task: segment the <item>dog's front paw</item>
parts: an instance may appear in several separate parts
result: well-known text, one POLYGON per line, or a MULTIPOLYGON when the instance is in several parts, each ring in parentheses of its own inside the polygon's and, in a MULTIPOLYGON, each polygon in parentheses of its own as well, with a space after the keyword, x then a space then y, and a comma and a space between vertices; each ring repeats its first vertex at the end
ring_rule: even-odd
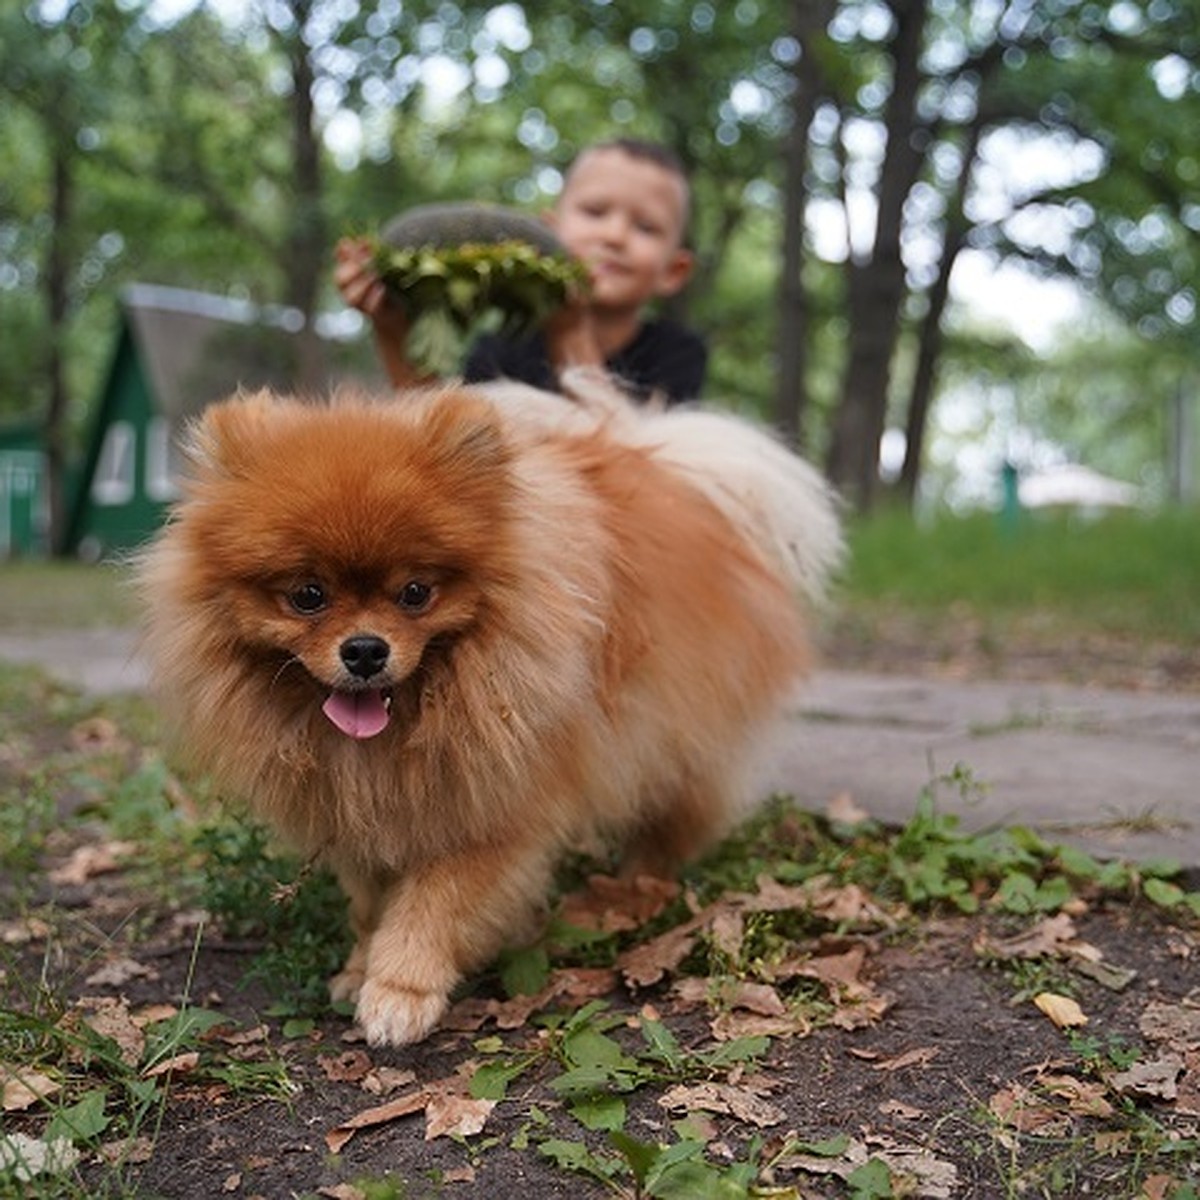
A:
POLYGON ((331 977, 328 982, 329 993, 332 1003, 344 1002, 357 1003, 366 977, 362 970, 351 968, 348 964, 346 968, 331 977))
POLYGON ((449 1006, 447 996, 442 992, 420 990, 386 983, 378 979, 370 979, 363 984, 359 993, 356 1017, 366 1036, 368 1043, 373 1046, 408 1044, 422 1040, 432 1031, 449 1006))

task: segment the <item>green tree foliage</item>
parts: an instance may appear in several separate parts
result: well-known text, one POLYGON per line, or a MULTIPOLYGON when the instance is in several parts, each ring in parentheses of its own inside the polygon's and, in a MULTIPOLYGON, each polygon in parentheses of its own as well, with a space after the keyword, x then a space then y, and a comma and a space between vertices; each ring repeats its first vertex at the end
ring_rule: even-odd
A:
MULTIPOLYGON (((426 0, 249 0, 242 6, 102 0, 31 0, 0 10, 0 316, 10 349, 0 360, 0 414, 37 415, 59 460, 94 391, 107 353, 119 286, 133 280, 195 287, 314 312, 336 300, 328 270, 333 241, 344 232, 369 230, 414 202, 477 197, 538 209, 551 201, 570 158, 586 142, 623 133, 664 139, 676 148, 693 172, 698 275, 680 305, 713 341, 712 395, 771 415, 790 436, 824 452, 834 480, 864 508, 876 497, 879 434, 890 423, 908 428, 905 490, 915 492, 924 458, 924 433, 941 378, 960 384, 979 343, 955 316, 951 274, 968 251, 1076 281, 1134 332, 1128 350, 1194 373, 1200 169, 1193 131, 1200 126, 1200 0, 736 0, 483 4, 426 0)), ((1029 383, 1026 411, 1043 413, 1064 442, 1098 437, 1094 412, 1071 428, 1071 407, 1029 383)), ((1158 429, 1164 398, 1143 388, 1123 405, 1120 420, 1158 429)))

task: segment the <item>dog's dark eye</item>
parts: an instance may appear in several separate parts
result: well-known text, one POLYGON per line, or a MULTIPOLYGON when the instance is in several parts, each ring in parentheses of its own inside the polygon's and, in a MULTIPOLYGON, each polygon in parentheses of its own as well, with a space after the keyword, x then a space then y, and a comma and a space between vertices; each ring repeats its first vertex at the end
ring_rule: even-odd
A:
POLYGON ((304 615, 314 614, 322 610, 327 606, 328 600, 325 590, 319 583, 307 583, 288 593, 288 600, 292 608, 297 612, 304 615))
POLYGON ((402 609, 410 613, 419 613, 427 607, 432 599, 433 589, 430 585, 414 580, 405 584, 397 598, 397 602, 402 609))

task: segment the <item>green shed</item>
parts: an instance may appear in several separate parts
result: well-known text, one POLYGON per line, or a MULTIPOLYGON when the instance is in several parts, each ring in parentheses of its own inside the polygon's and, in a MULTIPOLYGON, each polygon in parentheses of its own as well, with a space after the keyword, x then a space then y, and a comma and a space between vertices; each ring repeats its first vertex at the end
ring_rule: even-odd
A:
POLYGON ((20 557, 44 555, 48 550, 49 511, 46 478, 46 460, 39 431, 34 425, 18 425, 0 426, 0 561, 20 557))
MULTIPOLYGON (((162 286, 135 285, 123 291, 115 350, 103 385, 67 523, 65 550, 91 562, 137 547, 158 528, 177 493, 177 441, 183 425, 209 403, 242 388, 270 387, 294 391, 300 343, 301 316, 293 309, 261 307, 213 295, 162 286)), ((322 395, 339 382, 379 383, 372 348, 354 336, 358 329, 341 330, 336 316, 319 323, 323 367, 315 391, 322 395)))

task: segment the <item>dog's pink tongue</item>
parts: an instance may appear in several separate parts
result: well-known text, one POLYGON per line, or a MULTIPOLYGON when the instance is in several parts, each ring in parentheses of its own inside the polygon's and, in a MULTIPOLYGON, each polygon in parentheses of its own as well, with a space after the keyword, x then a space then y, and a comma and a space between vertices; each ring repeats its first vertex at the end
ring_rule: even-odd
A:
POLYGON ((324 704, 323 712, 340 731, 353 738, 364 739, 375 736, 385 728, 390 718, 381 691, 375 689, 355 692, 332 692, 324 704))

